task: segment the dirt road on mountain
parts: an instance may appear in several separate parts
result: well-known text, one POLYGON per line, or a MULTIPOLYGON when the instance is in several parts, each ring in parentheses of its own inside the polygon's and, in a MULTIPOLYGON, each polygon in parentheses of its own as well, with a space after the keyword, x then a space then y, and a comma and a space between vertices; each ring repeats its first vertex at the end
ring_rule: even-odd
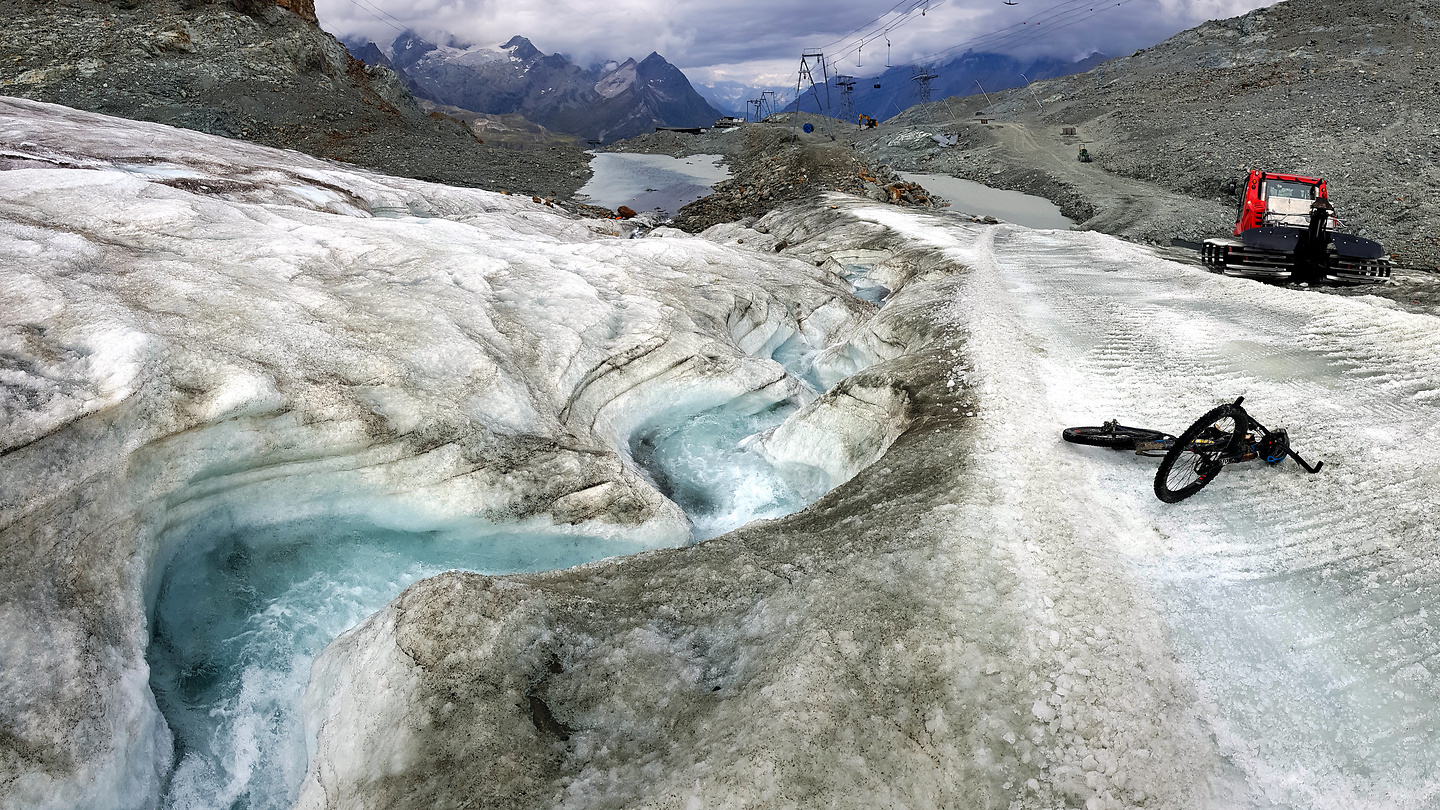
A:
POLYGON ((934 105, 942 110, 910 110, 871 133, 857 135, 858 150, 872 161, 909 171, 947 174, 1052 200, 1083 229, 1101 231, 1135 241, 1166 244, 1174 237, 1198 240, 1233 228, 1233 214, 1227 205, 1174 192, 1159 184, 1109 173, 1097 163, 1081 163, 1077 158, 1079 149, 1089 143, 1083 129, 1075 136, 1064 136, 1061 129, 1020 113, 1002 120, 958 119, 971 99, 950 99, 934 105), (940 146, 931 136, 932 131, 953 134, 958 140, 954 147, 940 146))

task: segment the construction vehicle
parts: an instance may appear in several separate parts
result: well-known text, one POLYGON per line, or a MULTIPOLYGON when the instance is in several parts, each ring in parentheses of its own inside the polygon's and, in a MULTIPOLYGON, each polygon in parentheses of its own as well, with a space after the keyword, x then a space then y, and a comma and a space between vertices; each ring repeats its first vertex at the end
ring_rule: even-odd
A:
POLYGON ((1083 147, 1079 149, 1078 157, 1078 161, 1084 163, 1089 163, 1093 161, 1087 149, 1083 147))
POLYGON ((858 118, 858 125, 862 128, 872 128, 876 127, 878 123, 875 118, 861 113, 858 118))
POLYGON ((1329 201, 1325 180, 1318 178, 1250 170, 1240 198, 1233 237, 1207 239, 1199 245, 1204 265, 1225 275, 1270 281, 1346 285, 1385 283, 1391 275, 1390 258, 1379 243, 1340 230, 1343 226, 1329 201))

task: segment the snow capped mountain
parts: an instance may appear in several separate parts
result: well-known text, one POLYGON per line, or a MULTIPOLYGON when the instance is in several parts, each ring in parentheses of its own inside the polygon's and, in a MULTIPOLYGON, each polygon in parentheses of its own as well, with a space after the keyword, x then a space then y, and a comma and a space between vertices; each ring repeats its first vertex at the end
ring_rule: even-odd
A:
POLYGON ((611 62, 585 70, 559 54, 545 55, 525 37, 516 36, 501 46, 432 43, 408 31, 385 48, 369 42, 347 42, 353 54, 367 63, 376 64, 382 58, 402 76, 415 94, 440 103, 489 114, 517 113, 552 130, 607 142, 650 131, 654 126, 705 126, 722 114, 697 93, 683 73, 655 52, 640 61, 611 62))

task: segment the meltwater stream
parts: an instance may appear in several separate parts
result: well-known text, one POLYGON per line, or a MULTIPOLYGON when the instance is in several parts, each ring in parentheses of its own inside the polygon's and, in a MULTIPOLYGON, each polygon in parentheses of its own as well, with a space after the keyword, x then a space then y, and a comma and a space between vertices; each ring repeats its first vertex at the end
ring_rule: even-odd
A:
MULTIPOLYGON (((178 809, 223 808, 254 810, 291 807, 307 770, 307 753, 300 707, 313 660, 330 641, 385 605, 414 581, 451 569, 501 574, 559 569, 654 547, 642 541, 562 532, 555 528, 461 524, 423 529, 387 527, 363 518, 312 518, 263 527, 210 526, 190 529, 163 575, 152 614, 151 687, 175 737, 175 767, 161 806, 178 809)), ((662 418, 637 431, 630 445, 635 462, 692 518, 694 541, 707 539, 760 518, 776 518, 798 510, 822 495, 830 486, 824 472, 795 463, 779 468, 748 447, 754 437, 778 425, 799 407, 796 402, 757 403, 744 397, 704 412, 662 418)))
POLYGON ((330 641, 387 603, 414 581, 454 568, 496 574, 564 568, 649 547, 639 542, 551 531, 460 524, 426 530, 388 528, 364 519, 315 518, 262 527, 196 529, 185 541, 163 576, 153 614, 150 652, 151 686, 175 738, 175 768, 162 805, 172 808, 288 808, 296 798, 308 764, 300 707, 313 659, 330 641))
MULTIPOLYGON (((308 766, 301 705, 313 660, 332 640, 384 606, 414 581, 456 568, 493 575, 561 569, 653 548, 666 542, 653 537, 595 536, 540 523, 504 526, 463 521, 419 528, 399 518, 315 517, 262 526, 238 526, 218 517, 187 529, 172 545, 178 550, 161 577, 152 612, 149 659, 151 688, 174 736, 174 768, 160 805, 171 810, 264 810, 289 808, 297 797, 308 766)), ((795 398, 771 401, 744 396, 699 413, 664 413, 633 432, 629 448, 632 459, 691 518, 691 543, 709 539, 754 521, 786 516, 814 502, 834 485, 823 470, 796 462, 776 464, 755 449, 756 441, 801 408, 795 398)), ((769 353, 802 387, 814 395, 834 381, 815 367, 816 350, 795 336, 769 353)), ((890 292, 870 278, 869 268, 855 264, 845 270, 857 295, 881 304, 890 292)))
POLYGON ((733 403, 703 412, 682 422, 654 426, 640 430, 632 441, 632 456, 655 480, 657 487, 691 517, 695 540, 709 539, 759 519, 777 518, 795 512, 823 495, 831 486, 824 471, 803 465, 779 467, 747 447, 747 440, 781 424, 797 407, 791 403, 779 403, 751 413, 733 403))

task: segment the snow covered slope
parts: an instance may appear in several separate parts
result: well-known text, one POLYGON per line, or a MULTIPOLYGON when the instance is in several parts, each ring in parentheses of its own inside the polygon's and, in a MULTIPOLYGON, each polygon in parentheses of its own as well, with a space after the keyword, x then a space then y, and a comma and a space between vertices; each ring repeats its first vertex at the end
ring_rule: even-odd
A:
POLYGON ((618 223, 577 220, 528 199, 391 178, 289 152, 15 99, 0 99, 0 542, 5 561, 0 583, 0 807, 135 807, 151 805, 170 766, 171 740, 147 685, 147 614, 176 541, 202 521, 261 526, 314 516, 360 517, 420 531, 459 518, 627 540, 643 547, 687 542, 688 520, 629 458, 630 433, 643 424, 736 401, 753 411, 806 404, 815 394, 769 355, 783 346, 813 353, 844 342, 876 309, 816 265, 690 238, 617 239, 618 223))

